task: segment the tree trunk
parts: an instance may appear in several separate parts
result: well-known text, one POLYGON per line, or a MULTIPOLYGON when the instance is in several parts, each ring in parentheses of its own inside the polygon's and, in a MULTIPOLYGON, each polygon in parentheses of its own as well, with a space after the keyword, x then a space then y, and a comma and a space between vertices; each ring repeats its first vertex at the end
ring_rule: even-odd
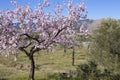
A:
POLYGON ((18 53, 16 53, 15 56, 14 61, 16 62, 17 61, 18 53))
POLYGON ((35 64, 33 54, 29 56, 30 62, 31 62, 31 66, 30 71, 29 80, 34 80, 35 67, 35 64))
POLYGON ((64 54, 66 54, 66 45, 64 45, 64 54))
POLYGON ((73 50, 72 53, 72 66, 74 66, 74 58, 75 50, 73 46, 72 49, 73 50))

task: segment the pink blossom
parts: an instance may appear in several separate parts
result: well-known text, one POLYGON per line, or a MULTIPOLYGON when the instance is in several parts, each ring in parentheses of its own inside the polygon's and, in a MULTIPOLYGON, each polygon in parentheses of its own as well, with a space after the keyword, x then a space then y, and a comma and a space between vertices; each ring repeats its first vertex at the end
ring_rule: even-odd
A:
POLYGON ((44 0, 43 5, 44 7, 45 5, 45 7, 50 5, 50 3, 46 0, 44 0))
POLYGON ((26 6, 25 11, 27 13, 31 11, 30 6, 26 6))
POLYGON ((72 6, 72 1, 69 1, 68 4, 68 8, 71 8, 72 6))
MULTIPOLYGON (((16 48, 26 47, 29 43, 33 44, 29 46, 35 46, 36 48, 47 49, 52 47, 54 42, 68 42, 72 43, 74 36, 75 32, 72 30, 71 30, 74 25, 73 26, 73 22, 75 22, 79 21, 80 18, 83 18, 82 12, 84 11, 84 6, 83 2, 79 7, 76 7, 73 5, 71 0, 69 1, 67 6, 57 5, 56 9, 55 10, 55 14, 43 10, 47 7, 51 5, 50 4, 47 0, 44 0, 44 2, 37 6, 39 7, 35 9, 32 9, 29 5, 25 6, 18 6, 16 2, 12 0, 12 4, 16 7, 14 10, 8 10, 4 12, 0 12, 0 32, 1 30, 0 39, 0 52, 2 52, 1 49, 4 49, 4 51, 9 51, 7 52, 13 51, 13 53, 17 50, 16 48), (64 15, 62 12, 64 9, 65 7, 65 10, 68 10, 68 15, 64 15), (37 35, 39 37, 36 37, 36 33, 37 35), (12 50, 16 49, 15 50, 15 51, 12 50)), ((86 33, 89 31, 85 31, 86 33)), ((88 15, 83 16, 85 17, 88 15)), ((82 28, 80 31, 83 30, 82 28)), ((33 50, 35 50, 34 48, 33 50)))
POLYGON ((3 49, 6 49, 8 47, 3 43, 2 45, 3 49))
POLYGON ((78 9, 80 11, 85 11, 85 6, 83 1, 79 6, 78 9))
POLYGON ((15 43, 11 46, 16 47, 17 45, 15 43))
POLYGON ((10 2, 15 6, 17 6, 17 2, 13 0, 10 2))

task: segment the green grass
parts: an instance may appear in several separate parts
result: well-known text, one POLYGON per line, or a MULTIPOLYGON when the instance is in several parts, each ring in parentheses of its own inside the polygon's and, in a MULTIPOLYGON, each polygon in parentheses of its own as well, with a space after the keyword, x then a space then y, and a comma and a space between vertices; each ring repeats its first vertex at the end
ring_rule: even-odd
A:
MULTIPOLYGON (((49 80, 48 77, 49 76, 56 73, 60 73, 67 72, 71 70, 76 70, 77 65, 79 65, 87 62, 89 58, 87 49, 84 48, 76 49, 75 58, 75 66, 72 66, 71 61, 72 63, 71 55, 72 57, 72 50, 70 49, 68 49, 66 54, 63 53, 63 49, 57 47, 54 52, 55 53, 48 53, 45 51, 41 51, 40 54, 35 54, 34 56, 36 68, 35 73, 35 79, 38 80, 49 80)), ((25 54, 24 55, 23 53, 18 55, 18 58, 16 62, 14 60, 14 56, 12 55, 7 58, 1 55, 0 56, 0 80, 2 79, 15 80, 28 80, 29 75, 30 63, 29 59, 28 58, 25 54)))

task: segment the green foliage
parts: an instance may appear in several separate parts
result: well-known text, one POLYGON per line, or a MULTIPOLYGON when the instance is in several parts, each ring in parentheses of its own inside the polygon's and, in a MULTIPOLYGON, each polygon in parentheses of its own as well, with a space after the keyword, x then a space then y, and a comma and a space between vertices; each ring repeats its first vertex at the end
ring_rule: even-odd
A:
POLYGON ((76 70, 76 72, 70 71, 69 73, 55 74, 49 78, 53 78, 53 76, 55 80, 119 80, 120 76, 119 74, 113 74, 112 70, 106 69, 103 70, 103 72, 99 69, 97 64, 93 61, 91 61, 87 64, 79 65, 76 70))
POLYGON ((100 70, 98 70, 97 65, 95 62, 91 61, 87 64, 79 65, 77 69, 77 75, 76 79, 88 80, 91 79, 97 79, 99 76, 100 70))
POLYGON ((112 19, 106 19, 108 20, 103 20, 101 23, 101 24, 98 29, 94 32, 92 43, 93 43, 92 48, 92 54, 95 60, 97 60, 97 62, 102 64, 103 65, 108 68, 113 68, 117 65, 115 64, 118 63, 118 59, 120 58, 120 26, 119 26, 117 21, 112 19))

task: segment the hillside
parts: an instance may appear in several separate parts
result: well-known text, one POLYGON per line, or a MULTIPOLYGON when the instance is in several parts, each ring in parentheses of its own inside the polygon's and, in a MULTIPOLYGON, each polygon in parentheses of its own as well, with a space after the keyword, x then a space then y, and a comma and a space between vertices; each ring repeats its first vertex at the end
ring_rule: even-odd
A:
POLYGON ((97 19, 99 20, 90 20, 86 22, 89 32, 91 32, 99 27, 100 23, 101 23, 102 19, 97 19))
POLYGON ((79 31, 79 30, 82 24, 86 27, 88 28, 89 32, 91 32, 96 29, 97 29, 97 28, 100 24, 102 20, 102 19, 95 20, 87 19, 85 20, 81 20, 76 24, 74 24, 75 27, 74 28, 78 33, 79 31))
MULTIPOLYGON (((86 24, 84 25, 88 28, 89 32, 91 32, 98 28, 99 27, 101 22, 102 22, 103 19, 99 19, 93 20, 88 19, 81 22, 84 24, 86 24)), ((120 25, 120 19, 117 20, 119 25, 120 25)), ((79 23, 80 23, 80 22, 79 21, 79 23)))

